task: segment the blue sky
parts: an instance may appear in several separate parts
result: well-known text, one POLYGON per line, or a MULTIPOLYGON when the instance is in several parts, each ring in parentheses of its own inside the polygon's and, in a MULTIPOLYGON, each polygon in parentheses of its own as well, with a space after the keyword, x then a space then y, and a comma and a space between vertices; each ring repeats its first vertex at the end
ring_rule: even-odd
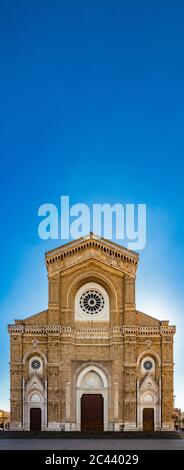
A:
POLYGON ((44 252, 61 243, 54 241, 40 241, 37 231, 39 221, 37 215, 39 206, 46 202, 55 203, 59 209, 60 195, 69 195, 71 203, 82 202, 90 205, 94 203, 146 203, 148 211, 147 242, 145 250, 140 253, 140 262, 137 285, 137 307, 161 319, 169 319, 172 324, 177 324, 177 334, 175 338, 175 382, 176 404, 184 409, 184 387, 183 298, 184 257, 183 242, 184 219, 183 212, 183 179, 184 165, 183 161, 184 139, 183 133, 184 111, 184 31, 183 26, 184 6, 181 1, 104 0, 82 1, 18 1, 0 0, 0 111, 1 203, 1 287, 1 388, 0 407, 9 408, 9 352, 7 324, 47 307, 47 277, 44 265, 44 252))

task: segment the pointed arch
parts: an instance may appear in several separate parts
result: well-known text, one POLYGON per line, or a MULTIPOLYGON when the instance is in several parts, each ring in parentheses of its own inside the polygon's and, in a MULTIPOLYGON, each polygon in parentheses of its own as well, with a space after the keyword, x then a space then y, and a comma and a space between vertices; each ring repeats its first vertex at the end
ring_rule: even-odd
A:
POLYGON ((93 364, 83 366, 82 370, 78 371, 78 374, 76 378, 76 430, 81 431, 81 401, 83 394, 86 394, 86 392, 89 394, 100 394, 103 398, 103 411, 104 421, 103 426, 105 431, 107 430, 108 422, 108 394, 109 388, 108 379, 104 371, 99 367, 93 364), (93 381, 93 382, 87 392, 84 382, 84 380, 90 372, 94 373, 97 377, 101 379, 101 383, 99 380, 93 381))

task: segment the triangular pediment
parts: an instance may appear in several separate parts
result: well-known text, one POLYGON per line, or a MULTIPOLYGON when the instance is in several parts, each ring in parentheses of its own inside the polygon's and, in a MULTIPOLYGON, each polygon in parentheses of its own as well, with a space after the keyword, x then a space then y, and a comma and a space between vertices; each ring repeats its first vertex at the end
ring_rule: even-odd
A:
POLYGON ((43 390, 43 384, 41 378, 36 375, 37 374, 32 374, 28 381, 27 380, 26 389, 28 393, 31 390, 37 390, 42 392, 43 390))
POLYGON ((115 243, 97 236, 91 233, 89 235, 70 242, 46 253, 46 264, 49 274, 56 272, 81 263, 83 261, 91 259, 95 259, 115 269, 125 272, 134 277, 137 269, 138 261, 138 254, 115 243))
POLYGON ((21 320, 15 320, 15 322, 18 326, 19 324, 23 325, 25 324, 31 325, 31 324, 35 325, 36 324, 41 326, 42 325, 46 325, 48 321, 48 310, 44 310, 44 311, 39 312, 35 314, 29 316, 21 320))
POLYGON ((148 390, 149 389, 151 391, 155 391, 155 393, 158 389, 158 385, 154 377, 148 372, 144 378, 142 380, 140 384, 140 388, 141 392, 144 392, 144 390, 148 390))
POLYGON ((138 325, 141 326, 159 326, 161 322, 160 321, 160 320, 150 315, 140 311, 136 310, 137 322, 138 325))

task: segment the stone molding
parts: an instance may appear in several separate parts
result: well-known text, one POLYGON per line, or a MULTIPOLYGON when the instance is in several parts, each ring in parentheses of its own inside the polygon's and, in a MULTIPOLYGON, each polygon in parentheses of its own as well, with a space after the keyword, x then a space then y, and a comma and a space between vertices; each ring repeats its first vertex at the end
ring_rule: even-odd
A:
POLYGON ((9 325, 8 330, 11 335, 32 335, 36 334, 41 335, 59 335, 63 337, 80 338, 99 338, 110 339, 116 337, 131 336, 135 337, 136 336, 171 336, 175 334, 175 326, 142 327, 136 326, 124 326, 111 328, 97 328, 95 325, 95 328, 73 328, 69 326, 53 325, 40 326, 30 325, 9 325))
MULTIPOLYGON (((93 251, 93 259, 96 252, 97 257, 102 254, 106 255, 106 264, 112 264, 111 268, 120 268, 125 271, 130 275, 135 276, 138 264, 139 258, 138 254, 117 244, 91 234, 89 236, 70 242, 46 253, 45 260, 46 258, 46 267, 50 274, 54 274, 55 268, 57 272, 57 265, 59 261, 59 270, 66 268, 70 267, 74 262, 73 256, 77 254, 83 254, 92 249, 93 251), (66 258, 72 259, 70 263, 65 266, 65 262, 66 258)), ((79 259, 76 263, 79 264, 79 259)))
POLYGON ((138 253, 132 251, 115 243, 97 236, 91 233, 89 235, 80 239, 75 240, 57 248, 46 253, 46 260, 53 262, 55 258, 58 259, 58 255, 65 256, 63 257, 73 254, 77 251, 78 247, 86 248, 93 247, 103 249, 104 247, 106 248, 105 253, 108 253, 108 248, 113 250, 112 255, 119 254, 123 254, 128 262, 132 262, 133 264, 137 264, 138 258, 139 258, 138 253))

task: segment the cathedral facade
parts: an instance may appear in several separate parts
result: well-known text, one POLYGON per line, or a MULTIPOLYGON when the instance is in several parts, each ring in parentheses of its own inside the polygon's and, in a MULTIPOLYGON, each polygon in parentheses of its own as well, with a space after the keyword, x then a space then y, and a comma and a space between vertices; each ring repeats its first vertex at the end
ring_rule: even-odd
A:
POLYGON ((48 273, 48 283, 49 293, 48 310, 41 312, 9 325, 11 348, 10 368, 11 382, 11 430, 53 430, 94 432, 92 431, 155 430, 173 430, 172 412, 173 408, 173 338, 175 327, 169 325, 168 321, 162 321, 136 310, 135 301, 135 285, 138 262, 138 254, 109 241, 90 234, 46 253, 46 265, 48 273))

